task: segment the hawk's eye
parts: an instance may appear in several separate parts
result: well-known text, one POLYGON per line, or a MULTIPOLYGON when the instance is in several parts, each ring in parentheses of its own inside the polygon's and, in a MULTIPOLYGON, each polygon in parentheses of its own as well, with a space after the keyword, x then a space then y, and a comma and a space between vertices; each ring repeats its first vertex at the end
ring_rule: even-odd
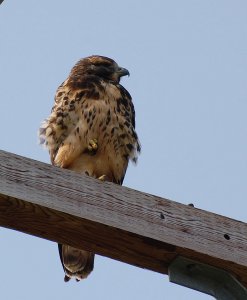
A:
POLYGON ((92 70, 93 74, 94 74, 98 76, 110 79, 112 75, 114 72, 114 66, 110 63, 106 62, 102 62, 98 63, 97 62, 92 65, 92 70))

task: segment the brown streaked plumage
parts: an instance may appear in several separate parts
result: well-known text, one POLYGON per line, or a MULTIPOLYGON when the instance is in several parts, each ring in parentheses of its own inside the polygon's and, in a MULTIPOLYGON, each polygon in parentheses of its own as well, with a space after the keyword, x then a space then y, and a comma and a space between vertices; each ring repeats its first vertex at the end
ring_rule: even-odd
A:
MULTIPOLYGON (((40 129, 40 142, 48 148, 52 164, 94 177, 117 183, 122 184, 129 160, 136 162, 140 146, 135 129, 135 112, 131 97, 127 90, 119 82, 121 77, 130 74, 127 70, 118 66, 116 62, 109 58, 95 55, 80 60, 72 69, 68 77, 59 87, 55 96, 55 104, 50 115, 43 123, 40 129)), ((94 254, 90 252, 73 248, 67 245, 59 245, 60 258, 65 272, 65 282, 74 277, 77 281, 86 278, 93 269, 94 259, 94 254)))

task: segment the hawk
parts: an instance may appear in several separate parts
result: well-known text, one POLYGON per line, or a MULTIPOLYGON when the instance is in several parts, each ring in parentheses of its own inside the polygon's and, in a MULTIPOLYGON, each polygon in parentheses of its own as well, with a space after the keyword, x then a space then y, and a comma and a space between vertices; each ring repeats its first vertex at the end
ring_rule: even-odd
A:
MULTIPOLYGON (((109 181, 121 185, 124 179, 129 160, 136 161, 141 148, 135 128, 135 112, 131 97, 127 90, 119 83, 122 76, 129 75, 129 71, 121 67, 112 59, 103 56, 93 55, 80 60, 72 69, 67 79, 59 86, 55 95, 55 102, 50 115, 42 124, 39 131, 40 143, 48 148, 52 164, 64 168, 99 179, 109 181)), ((61 262, 65 273, 64 282, 74 278, 78 281, 87 277, 93 269, 94 263, 94 253, 69 246, 58 244, 61 262)))

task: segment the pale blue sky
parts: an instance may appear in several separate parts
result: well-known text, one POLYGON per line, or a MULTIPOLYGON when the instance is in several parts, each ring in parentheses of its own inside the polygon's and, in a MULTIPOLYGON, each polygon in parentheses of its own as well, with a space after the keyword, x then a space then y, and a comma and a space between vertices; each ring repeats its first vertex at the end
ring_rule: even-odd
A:
MULTIPOLYGON (((37 130, 40 123, 50 112, 56 88, 66 77, 70 69, 78 59, 93 54, 106 55, 116 60, 120 65, 129 69, 131 76, 123 79, 122 83, 132 95, 136 110, 138 131, 143 150, 137 167, 130 166, 124 184, 129 187, 175 200, 185 204, 192 202, 197 207, 247 222, 247 187, 246 183, 247 163, 247 2, 223 0, 132 1, 88 0, 57 1, 5 0, 0 7, 0 70, 1 86, 0 90, 1 116, 0 121, 2 149, 49 163, 48 153, 37 145, 37 130)), ((173 300, 212 299, 210 297, 170 283, 167 277, 150 271, 143 270, 105 258, 97 256, 94 272, 88 279, 80 283, 72 282, 64 284, 63 273, 55 243, 9 230, 0 229, 1 294, 4 300, 83 299, 112 299, 173 300)))

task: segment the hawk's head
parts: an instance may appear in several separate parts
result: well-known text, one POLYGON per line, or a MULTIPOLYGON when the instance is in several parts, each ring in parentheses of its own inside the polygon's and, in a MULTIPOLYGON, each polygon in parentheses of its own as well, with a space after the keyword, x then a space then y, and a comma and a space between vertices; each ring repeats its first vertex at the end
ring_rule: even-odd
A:
POLYGON ((97 76, 103 79, 108 80, 113 80, 111 81, 119 82, 121 77, 127 75, 129 75, 129 71, 126 69, 118 66, 118 64, 113 60, 107 57, 95 55, 93 55, 80 60, 76 65, 72 68, 70 76, 74 76, 78 77, 79 76, 92 75, 97 76))

